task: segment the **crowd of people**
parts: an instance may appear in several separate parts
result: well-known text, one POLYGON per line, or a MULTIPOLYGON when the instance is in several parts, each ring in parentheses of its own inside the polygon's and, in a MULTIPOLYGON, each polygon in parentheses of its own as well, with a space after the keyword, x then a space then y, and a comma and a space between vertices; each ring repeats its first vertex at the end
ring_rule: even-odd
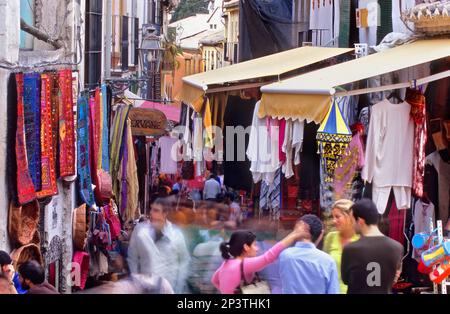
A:
MULTIPOLYGON (((180 193, 184 189, 181 179, 170 185, 161 178, 159 190, 164 192, 151 201, 148 215, 141 217, 132 230, 123 258, 129 276, 123 279, 86 290, 80 293, 186 293, 205 294, 222 293, 227 294, 242 293, 243 286, 256 280, 267 282, 271 293, 288 294, 392 293, 392 287, 400 275, 403 246, 382 234, 378 228, 379 215, 375 204, 367 198, 354 203, 349 200, 339 200, 333 205, 332 214, 333 230, 327 230, 319 217, 311 214, 303 215, 289 231, 275 221, 265 218, 244 219, 235 193, 223 190, 217 176, 212 175, 206 183, 202 201, 192 202, 180 201, 180 193)), ((0 252, 0 293, 13 293, 48 294, 57 292, 45 279, 45 270, 38 262, 30 261, 19 265, 17 271, 13 267, 14 262, 6 252, 0 252)))

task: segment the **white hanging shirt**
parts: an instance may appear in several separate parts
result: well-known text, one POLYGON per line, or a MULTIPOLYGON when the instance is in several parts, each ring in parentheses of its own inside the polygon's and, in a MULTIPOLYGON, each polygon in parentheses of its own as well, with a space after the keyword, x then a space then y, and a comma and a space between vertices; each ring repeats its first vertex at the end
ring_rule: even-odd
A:
MULTIPOLYGON (((248 148, 246 153, 251 163, 250 172, 251 170, 254 183, 264 180, 266 183, 271 184, 274 179, 276 170, 279 168, 279 164, 272 162, 272 145, 278 138, 278 134, 269 134, 269 131, 266 125, 266 119, 260 119, 258 116, 258 112, 260 104, 259 100, 255 106, 252 123, 248 148)), ((273 148, 278 154, 278 145, 273 148)))
POLYGON ((365 161, 365 165, 362 171, 362 177, 364 181, 373 182, 374 187, 412 187, 413 160, 414 140, 414 124, 410 116, 410 110, 411 106, 406 102, 398 104, 392 104, 386 98, 372 107, 366 148, 365 161))
POLYGON ((292 155, 294 152, 294 164, 296 165, 300 164, 300 156, 301 148, 303 143, 304 129, 304 121, 295 120, 287 119, 285 129, 285 137, 284 142, 282 147, 282 151, 286 154, 286 161, 282 167, 282 171, 287 179, 294 175, 292 160, 292 155))

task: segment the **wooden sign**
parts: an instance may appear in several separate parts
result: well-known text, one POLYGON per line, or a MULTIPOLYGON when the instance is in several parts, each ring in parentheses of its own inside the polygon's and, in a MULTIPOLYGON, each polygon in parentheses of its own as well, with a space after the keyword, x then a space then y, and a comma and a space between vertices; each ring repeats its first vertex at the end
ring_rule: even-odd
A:
POLYGON ((138 136, 155 136, 162 135, 166 133, 167 123, 167 119, 163 112, 155 109, 132 108, 129 113, 129 117, 131 121, 132 134, 138 136))

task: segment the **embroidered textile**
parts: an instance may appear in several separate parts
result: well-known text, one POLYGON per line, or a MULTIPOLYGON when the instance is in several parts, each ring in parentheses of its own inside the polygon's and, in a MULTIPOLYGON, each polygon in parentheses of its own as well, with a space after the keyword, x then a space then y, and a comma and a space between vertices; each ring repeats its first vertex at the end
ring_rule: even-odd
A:
POLYGON ((346 149, 343 155, 337 162, 337 166, 335 170, 334 187, 334 194, 336 200, 343 198, 352 199, 352 187, 353 179, 355 178, 357 169, 361 169, 364 165, 364 151, 360 132, 357 132, 353 137, 349 145, 346 149))
POLYGON ((41 191, 41 155, 40 132, 40 88, 39 81, 41 76, 37 73, 24 74, 23 95, 24 113, 25 133, 25 137, 29 171, 34 185, 35 191, 41 191))
POLYGON ((269 211, 271 219, 278 220, 280 216, 281 200, 281 167, 276 172, 273 182, 271 184, 267 184, 264 180, 261 184, 260 201, 260 210, 269 211))
MULTIPOLYGON (((79 94, 79 84, 78 86, 79 80, 79 76, 78 72, 72 72, 72 86, 73 104, 74 130, 78 129, 77 128, 77 104, 78 100, 76 96, 79 94)), ((70 182, 74 181, 78 177, 77 172, 77 167, 75 167, 75 172, 73 176, 65 176, 64 181, 70 182)), ((74 132, 74 144, 76 147, 77 139, 77 132, 74 132)), ((77 151, 75 148, 75 153, 74 157, 76 161, 77 159, 77 151)))
POLYGON ((53 81, 52 75, 43 73, 41 76, 41 150, 42 176, 42 187, 41 191, 37 192, 37 197, 40 198, 56 195, 58 191, 56 180, 56 173, 54 155, 54 150, 57 147, 53 147, 52 142, 47 140, 53 138, 52 119, 52 114, 51 97, 53 81))
POLYGON ((75 175, 75 152, 74 121, 73 106, 72 83, 72 71, 68 69, 58 71, 59 81, 59 126, 59 142, 60 176, 63 177, 75 175))
POLYGON ((317 133, 318 148, 321 155, 321 166, 324 172, 324 176, 323 181, 331 183, 334 179, 334 174, 337 160, 343 155, 348 145, 352 138, 351 133, 343 118, 338 105, 334 102, 330 105, 330 109, 320 127, 317 133))
POLYGON ((23 92, 23 74, 19 73, 14 77, 16 78, 17 92, 17 126, 15 147, 17 168, 17 188, 18 200, 21 205, 31 202, 36 198, 35 189, 29 172, 25 140, 24 125, 24 115, 23 92))
POLYGON ((51 73, 52 79, 52 90, 51 99, 52 97, 51 106, 51 112, 52 118, 51 122, 52 126, 52 145, 54 148, 53 152, 55 164, 56 172, 56 177, 58 178, 60 173, 59 168, 59 109, 59 103, 60 99, 59 94, 59 89, 58 76, 57 72, 51 73))
POLYGON ((80 195, 83 201, 91 208, 95 203, 92 187, 92 182, 90 170, 89 157, 89 127, 88 104, 88 95, 83 92, 78 101, 78 112, 77 131, 78 135, 77 140, 77 152, 78 150, 77 168, 79 179, 80 191, 80 195))
POLYGON ((129 110, 130 110, 131 106, 126 105, 118 106, 115 116, 112 129, 111 138, 111 144, 110 167, 111 175, 113 182, 113 193, 118 200, 120 191, 120 187, 118 179, 118 174, 120 170, 120 164, 121 151, 124 129, 125 131, 125 125, 129 110))

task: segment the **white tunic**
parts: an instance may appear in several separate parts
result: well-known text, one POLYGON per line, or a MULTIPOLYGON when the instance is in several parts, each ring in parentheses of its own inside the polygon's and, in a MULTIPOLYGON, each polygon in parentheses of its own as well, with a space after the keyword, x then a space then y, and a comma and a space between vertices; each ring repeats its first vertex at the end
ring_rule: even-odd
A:
POLYGON ((252 172, 253 180, 256 183, 262 180, 270 185, 274 179, 276 170, 280 167, 279 160, 278 158, 274 158, 275 154, 278 154, 278 130, 272 132, 272 127, 270 134, 266 124, 266 119, 260 119, 258 116, 258 112, 260 104, 259 100, 255 106, 251 128, 249 144, 247 150, 247 155, 251 163, 250 171, 252 172))
POLYGON ((388 194, 393 186, 396 193, 396 200, 399 208, 409 207, 408 202, 410 198, 410 192, 412 184, 413 162, 414 136, 414 124, 410 116, 410 105, 406 102, 398 104, 393 104, 386 99, 384 99, 372 107, 366 150, 366 155, 365 165, 362 172, 362 178, 366 181, 373 183, 373 196, 374 200, 378 199, 377 206, 380 213, 384 212, 387 201, 387 197, 380 197, 381 194, 388 194), (401 194, 399 191, 408 194, 400 201, 397 196, 401 194))

